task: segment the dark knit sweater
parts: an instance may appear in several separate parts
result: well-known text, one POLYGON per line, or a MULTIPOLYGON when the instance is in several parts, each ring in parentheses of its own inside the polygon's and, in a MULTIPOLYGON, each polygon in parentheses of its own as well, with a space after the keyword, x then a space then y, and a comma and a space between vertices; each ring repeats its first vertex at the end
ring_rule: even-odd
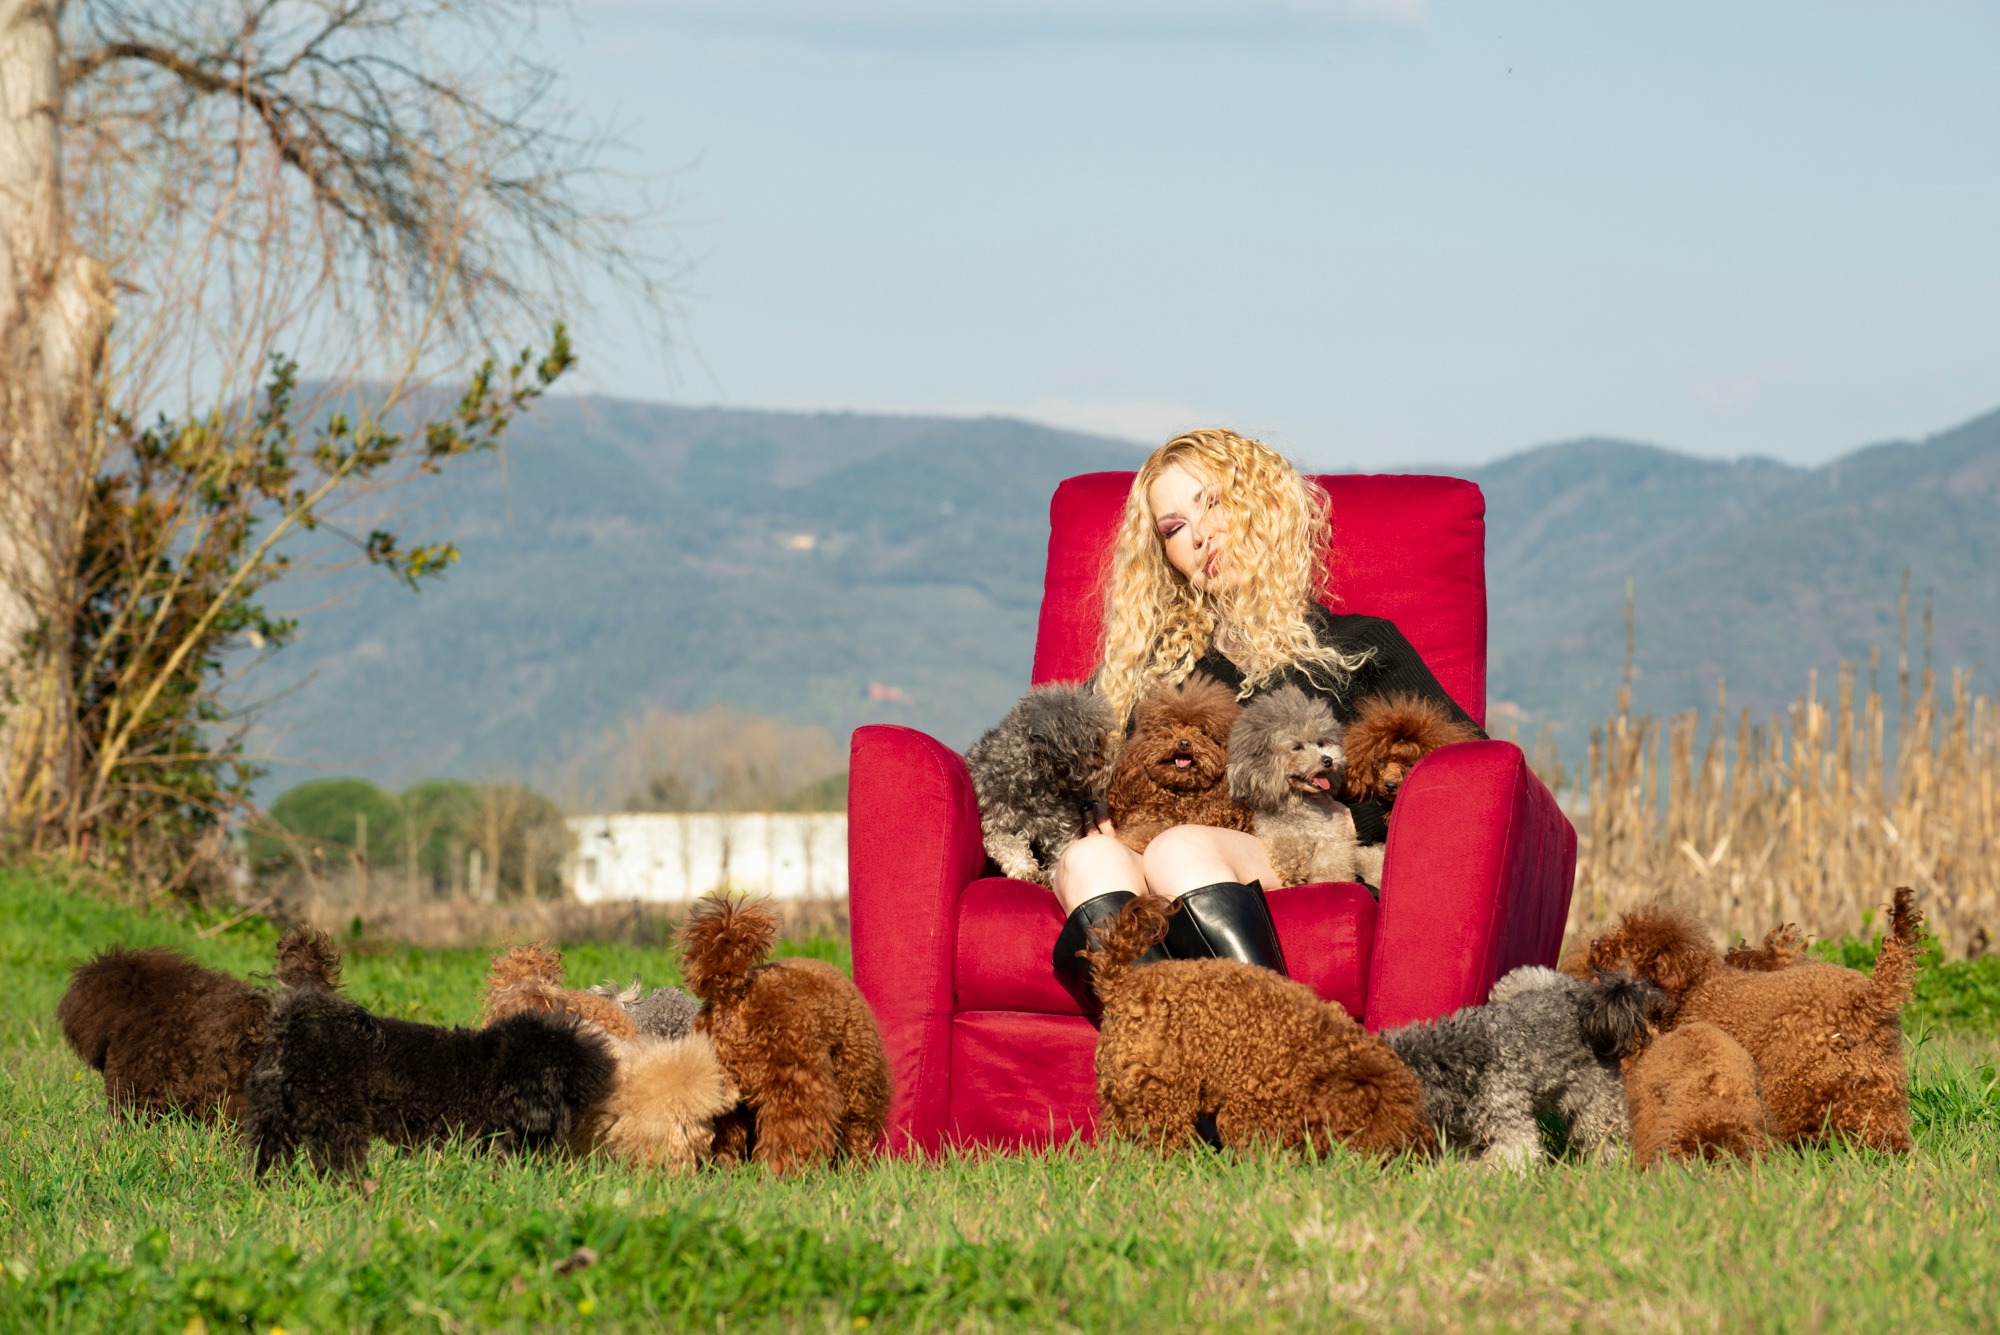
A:
MULTIPOLYGON (((1369 659, 1337 689, 1319 673, 1309 674, 1297 668, 1287 668, 1252 696, 1289 683, 1328 703, 1343 726, 1353 721, 1363 700, 1390 693, 1407 693, 1442 702, 1460 722, 1476 729, 1477 725, 1444 690, 1419 654, 1390 620, 1363 615, 1337 614, 1315 606, 1307 616, 1322 644, 1348 655, 1369 650, 1369 659)), ((1388 809, 1373 799, 1350 804, 1360 843, 1375 844, 1386 840, 1388 809)), ((1213 646, 1196 664, 1194 671, 1212 676, 1233 690, 1240 690, 1244 673, 1213 646)))

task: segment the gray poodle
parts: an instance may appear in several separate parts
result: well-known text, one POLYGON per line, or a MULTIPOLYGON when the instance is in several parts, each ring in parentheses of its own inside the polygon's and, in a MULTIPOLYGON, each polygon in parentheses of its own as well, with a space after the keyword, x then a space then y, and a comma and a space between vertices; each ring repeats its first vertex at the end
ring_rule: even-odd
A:
POLYGON ((640 980, 635 976, 630 984, 622 989, 614 982, 607 981, 588 990, 593 993, 616 1002, 627 1012, 640 1032, 660 1039, 675 1040, 686 1038, 701 1007, 701 1002, 682 989, 669 986, 661 987, 646 993, 640 980))
POLYGON ((1283 885, 1354 881, 1360 878, 1355 827, 1350 810, 1334 796, 1342 789, 1345 766, 1341 727, 1329 706, 1294 685, 1286 685, 1250 700, 1230 731, 1228 777, 1232 799, 1254 815, 1256 830, 1283 885))
POLYGON ((1656 987, 1625 974, 1598 974, 1590 981, 1574 979, 1547 968, 1525 965, 1495 983, 1487 1005, 1464 1008, 1442 1019, 1408 1025, 1380 1035, 1419 1079, 1424 1089, 1424 1115, 1439 1129, 1441 1141, 1471 1150, 1482 1162, 1519 1169, 1541 1157, 1538 1113, 1553 1112, 1565 1119, 1571 1148, 1594 1153, 1630 1133, 1620 1059, 1644 1045, 1665 997, 1656 987))
POLYGON ((1080 836, 1085 815, 1105 793, 1118 739, 1110 705, 1086 686, 1057 685, 1034 687, 999 724, 974 743, 965 756, 978 801, 985 851, 1008 877, 1047 885, 1060 854, 1080 836))

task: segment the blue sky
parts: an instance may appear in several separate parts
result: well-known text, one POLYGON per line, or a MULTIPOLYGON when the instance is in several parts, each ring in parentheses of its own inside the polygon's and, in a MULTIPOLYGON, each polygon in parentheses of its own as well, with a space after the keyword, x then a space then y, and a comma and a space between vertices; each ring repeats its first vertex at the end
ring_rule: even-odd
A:
POLYGON ((667 174, 677 239, 691 262, 679 346, 668 358, 610 305, 578 322, 592 390, 698 405, 1014 414, 1151 441, 1187 424, 1228 422, 1317 465, 1477 462, 1546 441, 1603 433, 1701 453, 1816 461, 1878 439, 1926 434, 2000 405, 2000 7, 1989 3, 1455 3, 1450 0, 1069 0, 852 0, 579 0, 573 19, 544 25, 540 38, 581 110, 621 130, 620 170, 667 174))

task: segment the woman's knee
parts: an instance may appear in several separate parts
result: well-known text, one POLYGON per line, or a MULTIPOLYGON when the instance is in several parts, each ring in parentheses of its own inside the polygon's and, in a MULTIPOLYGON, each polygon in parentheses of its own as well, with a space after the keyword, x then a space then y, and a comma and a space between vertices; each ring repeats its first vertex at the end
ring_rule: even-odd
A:
POLYGON ((1154 893, 1174 897, 1200 887, 1259 876, 1262 860, 1251 857, 1252 851, 1262 851, 1255 837, 1236 831, 1198 825, 1182 825, 1163 831, 1150 842, 1143 857, 1144 877, 1154 893))
POLYGON ((1072 843, 1059 858, 1052 880, 1055 892, 1067 911, 1096 896, 1119 891, 1144 892, 1146 881, 1137 856, 1114 836, 1093 833, 1072 843))

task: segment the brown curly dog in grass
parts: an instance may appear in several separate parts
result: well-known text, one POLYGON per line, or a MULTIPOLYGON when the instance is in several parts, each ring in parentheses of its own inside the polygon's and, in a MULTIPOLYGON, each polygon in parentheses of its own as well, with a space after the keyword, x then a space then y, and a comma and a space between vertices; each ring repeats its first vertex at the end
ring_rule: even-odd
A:
POLYGON ((1712 1023, 1694 1020, 1660 1036, 1624 1062, 1624 1086, 1630 1114, 1634 1165, 1643 1169, 1664 1157, 1685 1159, 1734 1157, 1751 1158, 1768 1148, 1767 1112, 1762 1098, 1757 1068, 1747 1049, 1712 1023))
MULTIPOLYGON (((1592 941, 1580 967, 1631 970, 1669 995, 1668 1030, 1701 1020, 1711 1023, 1746 1048, 1756 1065, 1774 1137, 1786 1144, 1821 1144, 1830 1139, 1858 1142, 1885 1152, 1909 1151, 1908 1083, 1898 1016, 1914 985, 1920 916, 1909 888, 1895 891, 1890 936, 1884 941, 1872 976, 1831 964, 1799 963, 1767 972, 1728 966, 1691 915, 1656 905, 1627 913, 1615 928, 1592 941)), ((1766 942, 1783 950, 1784 928, 1766 942)))
POLYGON ((1163 937, 1175 902, 1143 894, 1125 905, 1086 953, 1104 1009, 1096 1056, 1099 1103, 1116 1130, 1167 1151, 1182 1147, 1194 1134, 1197 1117, 1212 1114, 1221 1144, 1232 1147, 1257 1143, 1324 1154, 1338 1141, 1359 1152, 1389 1153, 1431 1148, 1434 1133, 1421 1116, 1423 1092, 1416 1078, 1381 1040, 1364 1032, 1338 1003, 1322 1003, 1308 987, 1262 967, 1225 959, 1172 960, 1135 967, 1132 960, 1163 937))
POLYGON ((526 1011, 539 1011, 566 1015, 595 1024, 616 1039, 632 1039, 638 1035, 637 1024, 616 1000, 593 992, 566 988, 563 983, 563 958, 560 952, 535 944, 513 948, 493 958, 486 981, 486 995, 481 1024, 489 1026, 505 1017, 526 1011))
POLYGON ((1179 686, 1158 688, 1139 701, 1134 712, 1134 731, 1125 741, 1114 762, 1106 799, 1119 839, 1136 852, 1143 852, 1154 837, 1174 825, 1195 824, 1254 832, 1254 817, 1232 799, 1227 777, 1229 735, 1242 710, 1233 692, 1206 675, 1195 675, 1179 686))
MULTIPOLYGON (((245 1084, 265 1036, 275 993, 199 964, 181 951, 166 946, 139 949, 111 948, 76 969, 55 1013, 68 1044, 86 1064, 102 1073, 109 1110, 146 1116, 180 1110, 209 1122, 218 1117, 240 1123, 244 1113, 245 1084)), ((285 986, 332 992, 340 985, 341 959, 327 936, 309 928, 295 927, 286 931, 277 948, 278 978, 285 986)))
POLYGON ((776 916, 760 905, 743 906, 717 894, 700 900, 679 934, 683 971, 689 990, 704 1003, 694 1030, 711 1038, 724 1069, 740 1091, 740 1105, 716 1123, 714 1157, 725 1162, 753 1161, 782 1174, 844 1156, 861 1162, 870 1158, 885 1125, 892 1092, 880 1028, 864 999, 846 975, 821 961, 795 958, 766 962, 779 925, 776 916))

